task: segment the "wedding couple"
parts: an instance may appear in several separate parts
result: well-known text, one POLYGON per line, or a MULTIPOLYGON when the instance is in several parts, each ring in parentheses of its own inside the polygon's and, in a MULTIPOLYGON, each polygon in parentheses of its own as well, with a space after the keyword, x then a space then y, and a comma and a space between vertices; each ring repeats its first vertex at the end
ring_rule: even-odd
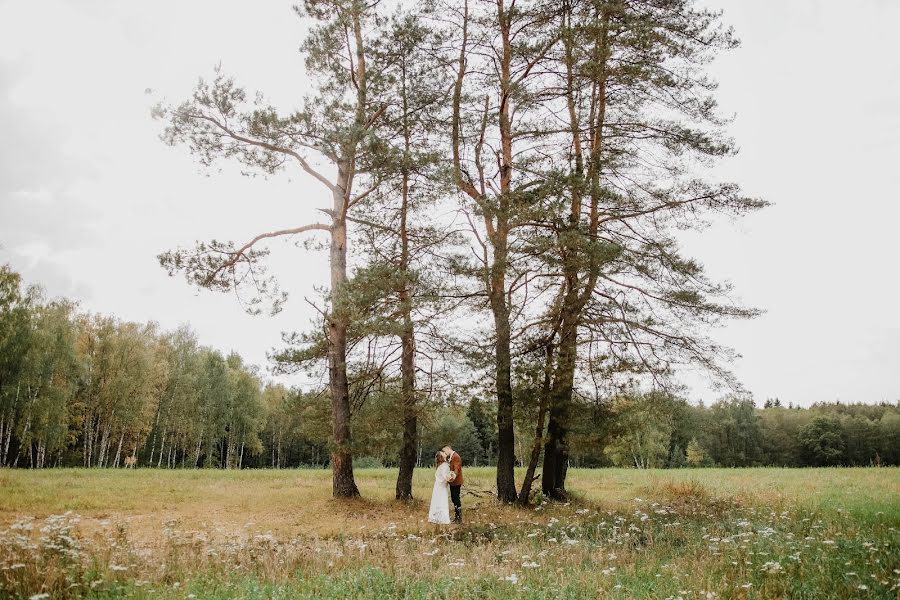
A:
POLYGON ((461 510, 460 489, 463 483, 462 462, 460 455, 449 446, 445 446, 435 455, 436 465, 435 481, 428 519, 430 523, 443 524, 450 524, 448 496, 448 487, 455 511, 454 523, 462 524, 461 510))

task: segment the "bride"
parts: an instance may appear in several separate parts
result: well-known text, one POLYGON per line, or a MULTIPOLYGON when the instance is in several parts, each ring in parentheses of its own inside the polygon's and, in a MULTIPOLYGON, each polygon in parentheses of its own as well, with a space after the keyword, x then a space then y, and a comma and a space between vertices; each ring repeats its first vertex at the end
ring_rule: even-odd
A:
POLYGON ((428 522, 439 524, 450 524, 448 495, 449 489, 449 482, 455 478, 455 473, 450 470, 450 468, 442 451, 438 451, 435 457, 437 467, 435 475, 435 480, 429 513, 428 522))

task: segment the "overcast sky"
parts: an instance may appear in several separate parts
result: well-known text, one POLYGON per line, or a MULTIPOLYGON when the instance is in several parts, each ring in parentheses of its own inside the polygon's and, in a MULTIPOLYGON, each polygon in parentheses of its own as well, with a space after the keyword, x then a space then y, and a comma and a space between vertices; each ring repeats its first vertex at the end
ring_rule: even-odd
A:
MULTIPOLYGON (((84 309, 173 328, 188 322, 205 345, 239 352, 250 361, 265 366, 267 351, 279 345, 281 331, 305 328, 312 314, 301 298, 328 281, 323 259, 287 244, 275 244, 272 267, 293 297, 278 317, 248 317, 234 296, 194 290, 180 278, 168 278, 155 259, 160 251, 212 238, 244 240, 262 231, 309 222, 329 199, 313 181, 296 173, 267 180, 242 178, 237 168, 223 165, 220 173, 202 172, 184 149, 167 148, 158 139, 160 124, 151 120, 149 108, 158 99, 177 101, 189 95, 199 75, 208 76, 217 62, 249 88, 262 90, 278 107, 295 107, 307 88, 298 47, 305 29, 286 1, 158 0, 153 2, 0 0, 0 259, 54 294, 79 300, 84 309)), ((900 2, 889 0, 788 0, 771 1, 709 0, 705 4, 722 8, 744 45, 718 60, 710 69, 721 84, 718 96, 724 111, 737 117, 730 129, 742 151, 720 167, 722 174, 775 206, 736 223, 724 222, 701 234, 684 238, 687 247, 715 277, 733 282, 738 300, 766 310, 765 316, 716 331, 714 337, 743 354, 733 368, 758 401, 776 396, 787 402, 900 400, 900 273, 897 229, 900 221, 900 60, 894 28, 900 20, 900 2)), ((703 379, 686 373, 693 400, 716 398, 703 379)))

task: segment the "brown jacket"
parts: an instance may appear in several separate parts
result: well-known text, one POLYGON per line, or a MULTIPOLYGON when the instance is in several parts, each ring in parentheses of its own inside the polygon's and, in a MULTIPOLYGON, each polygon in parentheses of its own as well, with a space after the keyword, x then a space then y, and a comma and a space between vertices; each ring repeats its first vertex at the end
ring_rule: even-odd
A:
POLYGON ((454 472, 456 476, 453 480, 448 483, 452 486, 461 486, 464 481, 462 470, 462 461, 460 455, 454 451, 451 456, 449 462, 450 470, 454 472))

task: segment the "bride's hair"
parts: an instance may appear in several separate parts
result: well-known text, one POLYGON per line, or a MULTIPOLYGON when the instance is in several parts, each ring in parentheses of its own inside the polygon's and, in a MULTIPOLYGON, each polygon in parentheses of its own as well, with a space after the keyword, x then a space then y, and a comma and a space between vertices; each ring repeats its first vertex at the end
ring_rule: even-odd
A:
POLYGON ((441 451, 438 451, 435 456, 436 463, 436 467, 440 466, 442 463, 446 462, 446 459, 441 451))

